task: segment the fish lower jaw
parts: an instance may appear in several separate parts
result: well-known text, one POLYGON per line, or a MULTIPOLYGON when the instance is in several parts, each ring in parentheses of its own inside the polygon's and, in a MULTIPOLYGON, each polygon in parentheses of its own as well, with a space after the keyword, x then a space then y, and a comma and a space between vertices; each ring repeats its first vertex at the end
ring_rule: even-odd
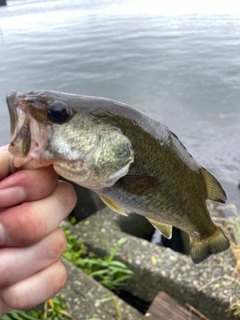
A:
POLYGON ((11 174, 12 173, 16 171, 17 170, 24 169, 28 169, 28 164, 31 160, 32 159, 28 159, 15 156, 11 154, 10 159, 9 165, 10 169, 11 174))
POLYGON ((10 157, 10 162, 9 167, 10 165, 10 170, 12 173, 16 171, 16 170, 29 169, 35 169, 40 167, 44 167, 48 166, 52 164, 51 161, 36 159, 29 156, 24 158, 15 156, 11 154, 10 157))
POLYGON ((12 164, 15 168, 20 168, 23 164, 25 162, 23 158, 15 157, 13 157, 12 164))

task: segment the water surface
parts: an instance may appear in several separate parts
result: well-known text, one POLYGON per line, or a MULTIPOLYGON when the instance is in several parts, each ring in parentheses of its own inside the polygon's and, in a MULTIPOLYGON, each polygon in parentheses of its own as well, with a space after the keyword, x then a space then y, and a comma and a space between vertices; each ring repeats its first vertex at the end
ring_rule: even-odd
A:
POLYGON ((0 7, 0 145, 9 143, 9 119, 5 99, 6 93, 11 89, 26 91, 43 89, 56 90, 82 94, 108 97, 133 105, 160 120, 176 133, 196 160, 209 170, 220 180, 227 192, 230 202, 240 203, 237 185, 240 181, 240 150, 239 146, 240 120, 240 57, 239 53, 240 43, 240 14, 211 14, 204 12, 200 14, 188 12, 170 14, 154 8, 149 1, 124 0, 120 1, 89 1, 68 1, 64 0, 46 1, 16 1, 12 0, 7 7, 0 7))

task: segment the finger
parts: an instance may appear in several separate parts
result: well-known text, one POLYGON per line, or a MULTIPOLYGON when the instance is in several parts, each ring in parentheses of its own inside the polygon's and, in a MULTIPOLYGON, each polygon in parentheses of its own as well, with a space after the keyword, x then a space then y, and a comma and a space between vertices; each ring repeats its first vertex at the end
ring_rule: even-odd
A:
POLYGON ((54 296, 58 292, 59 292, 64 285, 66 281, 67 275, 65 268, 61 262, 58 261, 53 264, 47 268, 39 272, 24 280, 2 290, 1 294, 4 305, 4 310, 17 309, 23 310, 28 309, 40 304, 54 296))
POLYGON ((49 167, 45 167, 33 170, 22 170, 14 173, 4 179, 0 183, 0 208, 4 208, 16 205, 25 201, 30 201, 42 199, 46 197, 51 194, 55 187, 57 183, 57 174, 54 170, 52 166, 47 166, 49 167))
MULTIPOLYGON (((10 155, 8 151, 4 149, 3 149, 1 150, 0 151, 0 181, 5 178, 9 174, 10 170, 9 164, 10 162, 10 155)), ((2 147, 0 148, 5 148, 6 146, 2 147)))
POLYGON ((9 286, 13 284, 21 281, 27 278, 33 274, 43 269, 44 269, 58 260, 64 251, 66 247, 66 238, 64 233, 61 229, 57 229, 48 236, 39 242, 34 245, 29 247, 19 248, 4 248, 0 249, 0 286, 1 288, 9 286))
POLYGON ((68 183, 59 181, 52 194, 46 198, 36 201, 30 202, 26 202, 18 206, 13 207, 0 213, 0 246, 29 246, 41 240, 57 228, 62 220, 71 212, 75 205, 76 201, 76 194, 72 186, 68 183))
POLYGON ((9 146, 10 145, 5 145, 0 147, 0 152, 7 151, 9 146))

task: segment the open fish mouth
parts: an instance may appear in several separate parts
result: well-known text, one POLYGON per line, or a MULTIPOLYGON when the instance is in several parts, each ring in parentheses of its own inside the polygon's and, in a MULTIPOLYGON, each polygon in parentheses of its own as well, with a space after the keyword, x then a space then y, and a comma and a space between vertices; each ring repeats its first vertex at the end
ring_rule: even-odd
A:
POLYGON ((29 152, 31 144, 31 136, 28 118, 27 108, 25 100, 23 95, 19 95, 16 91, 13 90, 8 93, 7 97, 7 101, 10 117, 11 143, 10 141, 9 150, 14 156, 22 158, 27 156, 29 152))

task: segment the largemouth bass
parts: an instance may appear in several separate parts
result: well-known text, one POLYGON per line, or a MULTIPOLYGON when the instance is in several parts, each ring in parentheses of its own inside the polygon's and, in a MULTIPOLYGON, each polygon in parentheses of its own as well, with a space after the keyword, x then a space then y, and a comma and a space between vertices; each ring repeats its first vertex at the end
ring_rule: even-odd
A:
POLYGON ((91 97, 48 91, 21 93, 10 91, 7 98, 11 121, 11 141, 9 150, 12 155, 12 168, 32 169, 52 164, 57 173, 65 178, 85 187, 95 191, 107 206, 119 213, 125 215, 130 211, 145 216, 166 238, 171 238, 173 225, 189 234, 191 249, 191 256, 194 263, 200 263, 211 255, 229 249, 229 242, 222 230, 213 223, 209 214, 206 204, 206 199, 225 203, 226 195, 219 182, 193 159, 176 135, 165 126, 137 109, 119 102, 99 97, 91 97))

